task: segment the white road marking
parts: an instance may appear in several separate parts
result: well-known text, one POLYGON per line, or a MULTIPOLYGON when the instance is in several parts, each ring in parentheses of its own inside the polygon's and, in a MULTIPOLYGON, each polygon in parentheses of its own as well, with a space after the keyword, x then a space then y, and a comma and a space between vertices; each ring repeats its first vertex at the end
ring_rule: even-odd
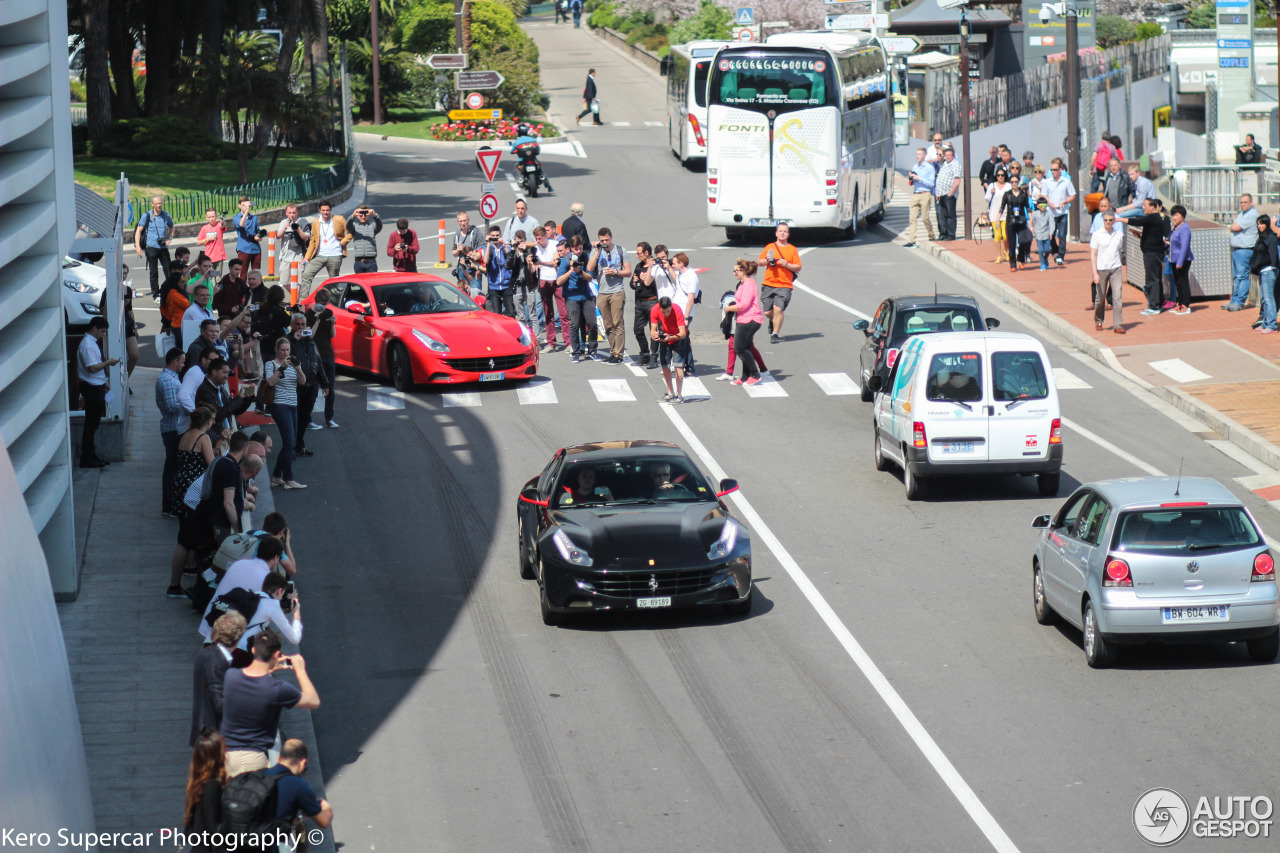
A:
POLYGON ((1207 439, 1206 443, 1241 465, 1259 475, 1275 475, 1275 470, 1256 459, 1230 441, 1214 439, 1207 439))
POLYGON ((482 404, 479 393, 475 392, 457 392, 453 393, 445 393, 441 394, 444 407, 480 407, 482 404))
POLYGON ((599 402, 635 402, 636 398, 626 379, 590 379, 589 381, 594 395, 599 402))
POLYGON ((825 394, 833 396, 859 394, 860 390, 857 384, 845 373, 813 373, 809 374, 825 394))
POLYGON ((664 126, 664 122, 654 121, 645 121, 644 124, 651 127, 660 127, 664 126))
POLYGON ((629 121, 613 121, 609 123, 611 126, 626 127, 632 126, 629 121))
POLYGON ((772 375, 761 374, 761 383, 752 386, 744 385, 742 387, 750 397, 785 397, 789 396, 785 390, 772 375))
POLYGON ((640 367, 635 357, 629 356, 626 364, 631 373, 639 377, 645 377, 647 373, 645 368, 640 367))
MULTIPOLYGON (((1017 853, 1018 849, 946 756, 886 677, 873 661, 803 570, 740 490, 729 497, 755 536, 766 545, 873 688, 993 847, 1002 853, 1017 853)), ((681 416, 672 408, 665 405, 662 409, 715 479, 724 479, 726 474, 681 416)))
MULTIPOLYGON (((810 294, 856 317, 866 320, 869 322, 874 318, 864 313, 815 290, 797 280, 792 282, 794 288, 810 294)), ((805 250, 801 250, 802 255, 805 250)))
POLYGON ((517 388, 517 395, 520 405, 556 404, 558 400, 553 383, 550 379, 537 378, 517 388))
POLYGON ((1055 367, 1053 370, 1056 386, 1058 390, 1081 390, 1092 389, 1091 385, 1064 368, 1055 367))
POLYGON ((367 411, 400 410, 405 408, 404 398, 401 392, 381 387, 367 387, 367 411))
POLYGON ((1164 374, 1174 381, 1180 383, 1188 383, 1212 378, 1210 374, 1204 373, 1181 359, 1174 358, 1159 361, 1149 362, 1149 366, 1164 374))
POLYGON ((683 381, 682 392, 682 396, 687 399, 692 398, 696 398, 711 399, 709 391, 700 378, 696 377, 686 377, 683 381))
POLYGON ((1072 420, 1062 417, 1062 424, 1082 437, 1113 453, 1148 474, 1157 477, 1164 476, 1163 472, 1139 458, 1131 454, 1072 420))

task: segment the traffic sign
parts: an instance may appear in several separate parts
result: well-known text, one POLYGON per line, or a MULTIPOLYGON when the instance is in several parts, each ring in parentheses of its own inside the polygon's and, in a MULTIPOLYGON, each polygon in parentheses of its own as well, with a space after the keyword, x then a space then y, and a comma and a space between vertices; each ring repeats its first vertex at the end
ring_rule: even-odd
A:
POLYGON ((501 149, 484 148, 476 151, 476 158, 487 182, 494 182, 498 167, 502 154, 501 149))
POLYGON ((750 27, 741 27, 735 31, 735 35, 734 36, 737 41, 746 43, 754 40, 754 30, 750 27))
POLYGON ((829 30, 868 30, 874 28, 887 29, 889 25, 889 16, 882 13, 877 15, 862 14, 825 15, 825 28, 829 30))
POLYGON ((776 21, 765 21, 760 24, 761 27, 766 28, 789 28, 792 23, 788 20, 780 20, 776 21))
POLYGON ((911 54, 918 48, 920 44, 919 40, 912 36, 888 36, 880 38, 880 42, 887 53, 894 54, 911 54))
POLYGON ((467 95, 465 99, 465 103, 468 109, 474 110, 478 110, 482 108, 484 104, 484 97, 478 92, 472 92, 467 95))
POLYGON ((488 220, 496 217, 498 212, 498 201, 495 195, 491 194, 485 194, 480 198, 479 210, 483 219, 488 220))
POLYGON ((502 119, 502 109, 480 109, 478 110, 453 110, 449 111, 448 116, 451 121, 468 120, 493 120, 502 119))
POLYGON ((459 90, 484 89, 496 89, 506 80, 501 73, 496 71, 461 71, 456 73, 456 86, 459 90))
POLYGON ((486 183, 482 183, 481 192, 482 196, 496 193, 497 185, 496 183, 484 182, 486 183))
POLYGON ((750 7, 738 7, 735 24, 739 26, 749 26, 754 24, 754 9, 750 7))
POLYGON ((463 53, 461 54, 434 54, 428 58, 427 63, 431 68, 438 70, 463 70, 467 68, 467 54, 463 53))

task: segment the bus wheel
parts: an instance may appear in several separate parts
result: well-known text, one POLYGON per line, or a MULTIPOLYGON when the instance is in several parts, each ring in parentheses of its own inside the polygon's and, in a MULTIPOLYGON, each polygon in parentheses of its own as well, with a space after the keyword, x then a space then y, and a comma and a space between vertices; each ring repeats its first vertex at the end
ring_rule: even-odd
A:
POLYGON ((858 228, 859 207, 857 194, 855 197, 851 222, 842 232, 841 237, 843 240, 850 241, 856 239, 858 228))
POLYGON ((727 228, 725 232, 726 240, 730 243, 740 243, 745 241, 745 233, 743 229, 727 228))

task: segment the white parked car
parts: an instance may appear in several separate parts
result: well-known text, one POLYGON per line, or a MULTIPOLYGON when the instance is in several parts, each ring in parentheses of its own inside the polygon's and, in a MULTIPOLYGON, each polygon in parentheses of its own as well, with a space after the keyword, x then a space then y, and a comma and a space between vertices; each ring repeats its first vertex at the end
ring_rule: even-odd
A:
POLYGON ((62 298, 67 325, 73 327, 87 326, 93 317, 101 316, 107 285, 107 272, 100 267, 66 256, 63 261, 62 278, 63 285, 62 298))

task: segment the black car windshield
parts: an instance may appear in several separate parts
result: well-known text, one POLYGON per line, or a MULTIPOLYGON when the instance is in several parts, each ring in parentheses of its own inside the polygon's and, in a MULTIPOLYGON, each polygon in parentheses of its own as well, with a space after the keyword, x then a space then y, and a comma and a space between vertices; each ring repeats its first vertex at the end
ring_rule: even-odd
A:
POLYGON ((1118 520, 1114 548, 1121 551, 1180 555, 1217 550, 1236 550, 1260 546, 1263 541, 1243 508, 1190 507, 1186 508, 1161 508, 1124 513, 1118 520))
POLYGON ((907 337, 925 333, 955 331, 985 331, 985 323, 975 309, 967 306, 952 306, 930 305, 917 308, 900 308, 896 313, 891 336, 896 342, 907 337))
POLYGON ((716 494, 701 473, 686 460, 668 457, 632 458, 613 461, 596 459, 582 462, 567 461, 552 495, 551 505, 560 508, 589 506, 716 501, 716 494))
POLYGON ((444 282, 421 281, 379 285, 372 290, 380 316, 397 316, 472 311, 479 310, 476 302, 462 293, 452 284, 444 282))

